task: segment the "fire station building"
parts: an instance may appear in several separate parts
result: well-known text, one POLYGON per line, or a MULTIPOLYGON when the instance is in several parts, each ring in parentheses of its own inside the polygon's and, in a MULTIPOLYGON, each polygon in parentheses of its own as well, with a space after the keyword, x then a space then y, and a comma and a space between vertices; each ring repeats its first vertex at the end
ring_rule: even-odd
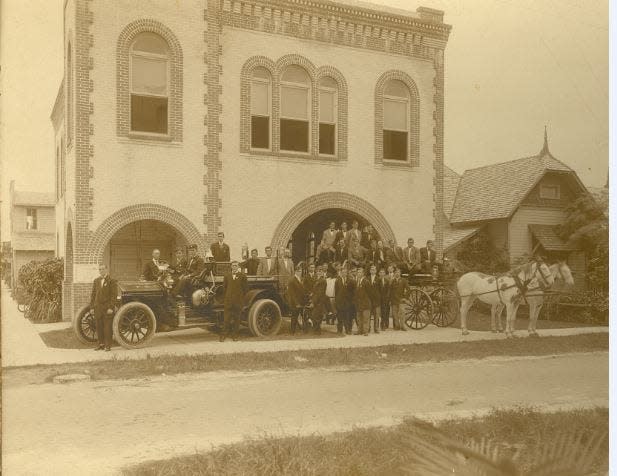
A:
POLYGON ((68 0, 64 4, 64 77, 51 115, 56 135, 57 190, 56 217, 59 250, 66 263, 63 302, 63 318, 70 319, 87 300, 98 262, 106 262, 117 279, 137 279, 153 248, 160 248, 163 259, 170 259, 174 247, 196 242, 202 255, 219 232, 224 230, 234 258, 239 257, 242 244, 258 248, 291 246, 296 260, 304 254, 307 234, 322 232, 330 220, 371 224, 382 238, 403 244, 412 236, 419 245, 432 238, 440 254, 443 246, 443 184, 444 54, 451 26, 443 24, 443 11, 420 7, 415 11, 394 10, 355 1, 305 0, 152 0, 148 2, 68 0))

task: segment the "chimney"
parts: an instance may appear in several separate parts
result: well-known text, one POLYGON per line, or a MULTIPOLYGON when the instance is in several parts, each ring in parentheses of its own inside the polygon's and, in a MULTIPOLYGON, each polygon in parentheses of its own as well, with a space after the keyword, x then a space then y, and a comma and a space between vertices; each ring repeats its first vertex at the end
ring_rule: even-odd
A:
POLYGON ((426 21, 434 23, 443 23, 444 11, 430 8, 426 7, 418 7, 416 11, 420 14, 420 19, 426 21))

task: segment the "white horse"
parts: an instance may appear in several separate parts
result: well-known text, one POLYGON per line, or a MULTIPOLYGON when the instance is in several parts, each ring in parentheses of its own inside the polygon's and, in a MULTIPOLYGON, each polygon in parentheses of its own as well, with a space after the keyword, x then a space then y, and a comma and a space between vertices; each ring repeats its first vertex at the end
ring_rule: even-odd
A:
MULTIPOLYGON (((525 298, 529 306, 529 321, 528 330, 529 336, 538 337, 536 327, 539 314, 544 302, 544 294, 547 289, 535 288, 528 287, 525 298)), ((559 261, 549 266, 549 269, 555 282, 562 282, 569 286, 574 285, 573 277, 570 269, 564 261, 559 261)), ((504 305, 501 303, 491 305, 491 328, 492 332, 503 332, 501 316, 504 305), (496 317, 497 319, 497 328, 496 325, 496 317)))
MULTIPOLYGON (((474 301, 478 299, 492 306, 501 305, 506 307, 507 314, 506 321, 506 337, 514 337, 514 321, 518 308, 527 289, 546 289, 553 285, 554 279, 549 267, 545 263, 538 261, 533 261, 511 271, 509 274, 497 277, 477 272, 466 273, 457 281, 457 288, 461 301, 461 328, 463 335, 467 335, 467 314, 474 301)), ((494 319, 493 308, 492 309, 492 319, 494 319)))

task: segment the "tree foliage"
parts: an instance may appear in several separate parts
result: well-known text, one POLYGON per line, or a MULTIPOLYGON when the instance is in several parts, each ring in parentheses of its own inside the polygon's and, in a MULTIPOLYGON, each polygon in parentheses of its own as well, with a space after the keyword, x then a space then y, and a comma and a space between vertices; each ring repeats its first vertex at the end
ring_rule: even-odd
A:
POLYGON ((470 239, 465 242, 461 249, 457 254, 457 260, 463 265, 466 270, 478 271, 489 274, 494 274, 504 272, 509 269, 509 262, 507 252, 493 245, 487 232, 483 230, 470 239))
POLYGON ((36 321, 55 322, 61 320, 61 304, 62 286, 64 266, 63 259, 56 258, 52 258, 44 261, 32 261, 22 266, 19 271, 18 278, 19 286, 24 290, 26 298, 26 303, 29 306, 25 316, 36 321))
POLYGON ((576 245, 586 252, 588 260, 587 277, 591 287, 608 291, 609 240, 608 215, 608 203, 606 199, 597 200, 590 195, 583 195, 571 203, 566 209, 567 216, 565 221, 559 228, 558 233, 562 239, 576 245))

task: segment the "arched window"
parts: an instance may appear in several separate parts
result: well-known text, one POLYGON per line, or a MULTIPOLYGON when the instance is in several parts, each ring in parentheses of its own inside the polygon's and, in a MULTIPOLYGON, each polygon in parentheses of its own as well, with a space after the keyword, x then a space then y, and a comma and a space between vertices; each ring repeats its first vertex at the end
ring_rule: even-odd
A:
POLYGON ((73 77, 72 54, 72 50, 70 42, 67 49, 67 66, 66 77, 67 91, 66 89, 67 97, 67 146, 71 145, 73 134, 73 77))
POLYGON ((144 32, 135 37, 130 49, 130 123, 131 131, 161 134, 168 134, 169 72, 169 47, 166 41, 158 35, 150 32, 144 32))
POLYGON ((338 85, 336 81, 328 76, 321 79, 319 86, 319 153, 326 155, 334 155, 337 153, 336 148, 337 139, 338 97, 338 85))
POLYGON ((271 125, 271 76, 268 70, 262 67, 257 67, 252 71, 251 86, 251 102, 250 106, 251 112, 251 148, 262 149, 270 149, 271 125))
POLYGON ((383 103, 383 156, 384 160, 408 161, 410 92, 408 88, 402 81, 396 80, 391 80, 386 83, 384 90, 383 103))
POLYGON ((293 65, 286 68, 281 78, 281 86, 280 141, 280 147, 281 151, 309 152, 311 96, 311 83, 308 73, 301 67, 293 65))

